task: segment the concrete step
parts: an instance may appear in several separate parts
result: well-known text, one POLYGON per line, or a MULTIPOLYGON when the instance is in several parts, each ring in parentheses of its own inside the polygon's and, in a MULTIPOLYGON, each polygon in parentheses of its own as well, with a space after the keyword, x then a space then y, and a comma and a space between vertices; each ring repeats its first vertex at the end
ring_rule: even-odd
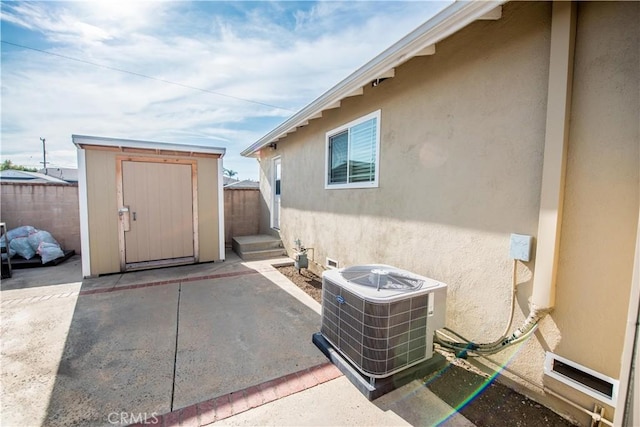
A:
POLYGON ((251 236, 241 236, 232 238, 232 246, 234 250, 237 248, 244 252, 258 250, 264 250, 269 249, 282 248, 283 244, 279 238, 268 235, 255 235, 251 236))
POLYGON ((274 258, 278 258, 286 255, 286 251, 282 248, 272 249, 255 251, 243 252, 239 253, 239 256, 245 261, 250 261, 263 259, 274 258))
POLYGON ((287 254, 280 239, 269 235, 255 235, 253 236, 244 236, 234 237, 232 240, 232 248, 243 260, 252 260, 268 258, 279 257, 287 254))

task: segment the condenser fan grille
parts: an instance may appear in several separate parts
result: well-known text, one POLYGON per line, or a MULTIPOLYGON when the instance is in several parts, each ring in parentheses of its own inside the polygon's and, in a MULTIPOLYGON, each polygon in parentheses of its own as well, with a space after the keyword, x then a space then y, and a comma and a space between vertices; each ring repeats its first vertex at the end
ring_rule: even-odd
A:
POLYGON ((354 267, 346 268, 341 272, 344 279, 359 285, 381 289, 406 290, 419 290, 423 285, 424 281, 402 270, 391 268, 380 268, 380 266, 358 266, 354 267))

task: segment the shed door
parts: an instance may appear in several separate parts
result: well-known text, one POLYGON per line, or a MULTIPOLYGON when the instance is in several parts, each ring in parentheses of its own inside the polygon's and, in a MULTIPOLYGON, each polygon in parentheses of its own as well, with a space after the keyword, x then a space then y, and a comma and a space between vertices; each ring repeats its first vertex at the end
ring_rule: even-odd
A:
POLYGON ((125 254, 126 264, 194 257, 194 239, 192 177, 191 165, 126 161, 122 161, 122 185, 124 206, 129 207, 129 230, 124 232, 125 254))

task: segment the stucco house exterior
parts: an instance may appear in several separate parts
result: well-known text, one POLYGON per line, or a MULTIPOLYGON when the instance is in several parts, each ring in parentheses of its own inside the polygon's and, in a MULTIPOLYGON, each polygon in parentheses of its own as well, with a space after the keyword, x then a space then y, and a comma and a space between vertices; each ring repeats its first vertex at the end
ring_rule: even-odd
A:
POLYGON ((602 414, 605 423, 638 425, 638 374, 631 371, 632 360, 637 360, 637 328, 639 296, 638 235, 640 184, 640 2, 455 2, 244 150, 242 155, 255 157, 260 163, 262 203, 261 232, 279 235, 290 254, 297 238, 310 249, 311 268, 318 273, 327 268, 370 263, 388 263, 447 283, 447 326, 475 342, 490 342, 500 336, 510 317, 513 268, 517 283, 512 331, 537 329, 527 340, 493 355, 472 360, 484 370, 501 373, 500 380, 585 426, 602 414), (509 255, 512 232, 534 237, 531 261, 514 261, 509 255))

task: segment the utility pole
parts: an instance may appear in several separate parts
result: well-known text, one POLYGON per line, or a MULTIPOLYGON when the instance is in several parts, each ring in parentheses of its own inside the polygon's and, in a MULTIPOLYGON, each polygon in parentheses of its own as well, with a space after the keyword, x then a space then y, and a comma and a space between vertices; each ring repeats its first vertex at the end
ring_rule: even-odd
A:
POLYGON ((42 140, 43 150, 43 162, 44 173, 47 174, 47 168, 46 155, 45 138, 40 137, 41 142, 42 140))

